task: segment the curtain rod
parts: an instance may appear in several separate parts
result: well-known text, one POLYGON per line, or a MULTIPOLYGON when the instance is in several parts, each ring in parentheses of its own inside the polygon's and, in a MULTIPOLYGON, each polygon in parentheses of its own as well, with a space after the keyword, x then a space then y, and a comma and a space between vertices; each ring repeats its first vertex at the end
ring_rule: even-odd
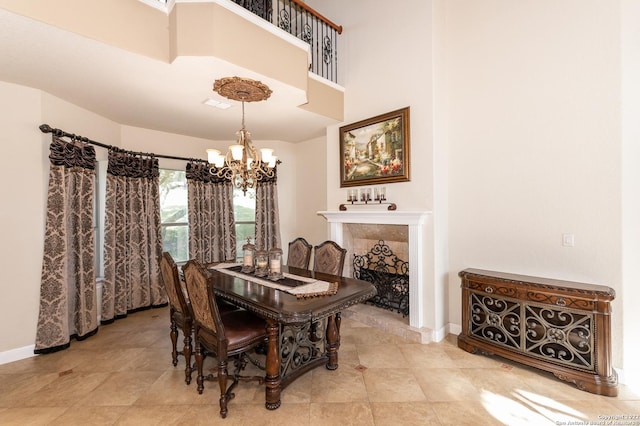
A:
POLYGON ((42 133, 51 133, 55 136, 62 137, 67 137, 73 140, 76 140, 94 145, 111 150, 128 153, 132 155, 138 155, 177 160, 200 162, 206 163, 206 160, 182 157, 140 152, 129 151, 121 148, 88 139, 88 138, 71 133, 65 131, 57 128, 52 128, 47 124, 43 124, 38 127, 42 133))

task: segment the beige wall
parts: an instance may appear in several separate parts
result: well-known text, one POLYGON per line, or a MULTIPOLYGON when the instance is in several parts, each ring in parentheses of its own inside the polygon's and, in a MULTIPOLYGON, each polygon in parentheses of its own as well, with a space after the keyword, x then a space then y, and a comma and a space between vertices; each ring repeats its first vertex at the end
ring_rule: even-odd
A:
POLYGON ((640 311, 637 307, 637 302, 640 298, 640 226, 640 157, 640 109, 640 29, 637 24, 640 19, 640 3, 635 0, 622 0, 620 10, 622 33, 622 147, 622 178, 623 198, 622 202, 623 250, 623 289, 618 295, 622 303, 622 309, 614 313, 623 317, 623 328, 624 354, 623 363, 627 383, 636 383, 640 388, 640 364, 634 361, 640 349, 640 344, 637 337, 640 333, 640 311))
MULTIPOLYGON (((412 178, 410 183, 387 185, 388 197, 402 209, 433 209, 433 222, 425 234, 425 243, 432 250, 424 260, 433 274, 425 281, 445 303, 444 312, 433 314, 434 325, 444 317, 452 330, 459 329, 461 319, 458 271, 467 266, 602 284, 613 287, 618 293, 613 320, 614 365, 622 368, 622 293, 622 243, 621 131, 620 2, 603 0, 515 2, 504 0, 409 1, 393 10, 394 20, 384 19, 386 1, 354 1, 332 5, 313 0, 308 2, 345 28, 340 44, 342 80, 345 86, 345 124, 407 105, 411 106, 412 178), (562 233, 574 233, 576 244, 573 248, 561 246, 562 233), (367 9, 367 19, 363 21, 361 11, 367 9)), ((333 209, 345 196, 345 189, 339 188, 338 157, 338 125, 327 128, 327 209, 333 209)), ((629 127, 628 140, 637 140, 629 127)), ((629 142, 628 151, 638 154, 629 142)))
MULTIPOLYGON (((622 295, 621 254, 621 91, 619 1, 544 1, 528 2, 460 0, 446 3, 446 88, 449 106, 447 112, 449 154, 450 294, 450 322, 460 323, 460 296, 458 270, 471 267, 607 285, 622 295), (575 234, 575 247, 562 247, 562 233, 575 234)), ((619 296, 615 302, 612 328, 614 365, 619 368, 622 363, 622 300, 619 296)))
MULTIPOLYGON (((0 220, 3 243, 0 247, 0 265, 5 272, 5 279, 0 280, 0 325, 0 363, 32 355, 39 309, 40 275, 43 249, 48 175, 50 134, 42 134, 37 127, 44 123, 97 141, 131 150, 206 159, 206 148, 226 149, 231 141, 212 141, 120 125, 51 95, 26 87, 0 82, 0 125, 3 129, 1 139, 4 154, 0 160, 0 179, 8 184, 0 186, 2 205, 0 220)), ((295 225, 297 211, 295 207, 296 177, 295 145, 280 141, 254 141, 256 147, 272 147, 283 162, 279 167, 279 202, 281 213, 281 234, 283 242, 288 242, 296 234, 295 225)), ((160 159, 160 167, 180 169, 185 167, 183 161, 160 159)), ((107 150, 96 148, 98 160, 106 159, 107 150)))
POLYGON ((312 245, 316 246, 328 238, 328 230, 326 221, 323 217, 316 214, 316 212, 326 210, 326 179, 327 173, 326 138, 322 137, 301 143, 295 145, 296 180, 295 201, 295 231, 290 240, 302 236, 312 245))
POLYGON ((39 91, 0 82, 0 126, 2 130, 0 137, 3 154, 0 158, 0 198, 2 205, 0 209, 0 224, 3 242, 0 246, 0 267, 4 272, 0 284, 0 322, 2 329, 0 341, 0 352, 17 349, 34 344, 38 309, 40 269, 42 258, 42 244, 44 224, 43 194, 46 183, 43 165, 46 161, 43 149, 44 139, 37 127, 40 123, 41 96, 39 91))
POLYGON ((2 329, 0 343, 0 362, 8 358, 30 356, 34 342, 38 316, 40 284, 48 177, 48 149, 51 135, 41 133, 38 127, 45 122, 53 127, 72 129, 78 134, 85 134, 99 140, 111 140, 113 144, 118 144, 118 126, 112 122, 40 91, 7 83, 0 82, 0 125, 2 129, 1 144, 4 154, 0 160, 0 178, 4 184, 0 186, 0 197, 2 204, 0 211, 0 224, 3 241, 0 250, 0 266, 6 275, 0 282, 1 293, 0 304, 0 322, 2 329))

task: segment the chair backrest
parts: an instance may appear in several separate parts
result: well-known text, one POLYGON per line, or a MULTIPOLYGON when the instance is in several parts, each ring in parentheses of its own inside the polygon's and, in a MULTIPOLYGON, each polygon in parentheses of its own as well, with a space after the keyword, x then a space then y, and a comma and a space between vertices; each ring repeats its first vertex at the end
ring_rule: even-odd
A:
POLYGON ((202 265, 196 260, 190 260, 185 265, 183 269, 187 291, 190 301, 194 321, 198 326, 206 329, 217 336, 219 340, 224 339, 224 329, 215 298, 215 294, 210 288, 208 284, 208 276, 207 272, 202 265))
POLYGON ((312 247, 303 237, 299 237, 294 240, 290 242, 288 247, 287 262, 287 266, 295 267, 302 269, 308 269, 311 257, 312 247))
POLYGON ((341 276, 343 271, 346 254, 346 249, 341 248, 339 245, 332 241, 326 241, 314 247, 315 252, 314 255, 314 271, 324 273, 341 276))
POLYGON ((174 310, 183 314, 190 314, 190 312, 180 282, 180 277, 177 265, 171 255, 167 252, 163 252, 161 257, 160 264, 161 274, 165 289, 171 306, 174 310))

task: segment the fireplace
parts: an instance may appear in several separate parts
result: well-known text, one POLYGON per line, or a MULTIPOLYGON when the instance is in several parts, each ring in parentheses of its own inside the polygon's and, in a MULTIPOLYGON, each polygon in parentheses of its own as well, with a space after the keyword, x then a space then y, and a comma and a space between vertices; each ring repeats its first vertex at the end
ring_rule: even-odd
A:
POLYGON ((356 247, 358 238, 353 238, 353 230, 371 225, 368 229, 374 229, 371 239, 375 242, 381 239, 387 241, 393 241, 404 246, 407 254, 399 254, 403 250, 399 244, 393 248, 394 252, 409 262, 409 327, 418 330, 422 330, 422 342, 434 340, 433 330, 427 329, 427 313, 434 315, 435 308, 434 303, 435 297, 426 294, 425 285, 426 276, 424 246, 426 222, 430 212, 424 211, 352 210, 348 211, 323 211, 318 213, 326 218, 330 227, 330 239, 347 249, 344 276, 353 276, 353 254, 363 254, 356 252, 362 249, 356 247), (400 237, 390 239, 389 234, 404 234, 406 241, 402 242, 400 237))

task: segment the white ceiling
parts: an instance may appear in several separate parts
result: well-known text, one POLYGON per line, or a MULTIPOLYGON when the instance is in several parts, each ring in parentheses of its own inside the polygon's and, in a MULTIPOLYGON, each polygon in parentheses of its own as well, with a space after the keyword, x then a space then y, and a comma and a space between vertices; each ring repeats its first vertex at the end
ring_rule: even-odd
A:
MULTIPOLYGON (((297 106, 305 102, 304 94, 300 91, 215 58, 207 57, 181 57, 170 64, 116 48, 4 10, 0 8, 0 80, 39 89, 121 124, 214 140, 232 140, 241 125, 241 107, 239 102, 230 101, 232 108, 222 110, 204 105, 203 101, 210 96, 225 100, 211 90, 216 79, 236 75, 260 80, 274 90, 268 101, 245 104, 246 126, 255 140, 280 140, 290 142, 299 142, 324 135, 326 126, 336 124, 335 120, 302 109, 297 106)), ((72 133, 75 129, 62 129, 72 133)), ((56 123, 46 123, 56 128, 56 123)))

